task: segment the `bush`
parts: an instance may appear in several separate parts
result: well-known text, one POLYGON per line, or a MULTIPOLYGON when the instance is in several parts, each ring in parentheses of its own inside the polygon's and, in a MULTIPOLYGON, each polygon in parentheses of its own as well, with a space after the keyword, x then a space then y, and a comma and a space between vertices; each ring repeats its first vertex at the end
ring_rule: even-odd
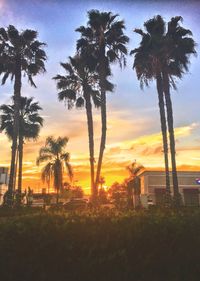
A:
POLYGON ((200 256, 200 211, 193 209, 183 209, 179 211, 154 209, 150 212, 145 211, 122 213, 113 210, 103 211, 90 211, 82 213, 64 214, 38 213, 19 217, 0 218, 0 264, 1 280, 53 281, 76 280, 88 281, 92 280, 101 281, 133 281, 152 281, 192 281, 199 280, 200 270, 198 264, 200 256))

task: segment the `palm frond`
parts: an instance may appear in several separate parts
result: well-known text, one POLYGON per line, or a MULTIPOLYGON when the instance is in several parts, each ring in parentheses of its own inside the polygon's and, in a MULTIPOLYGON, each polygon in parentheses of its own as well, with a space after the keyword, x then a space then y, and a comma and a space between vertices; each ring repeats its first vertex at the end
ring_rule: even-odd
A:
POLYGON ((77 98, 76 102, 76 106, 77 108, 81 108, 85 106, 85 101, 83 97, 78 97, 80 98, 77 98))

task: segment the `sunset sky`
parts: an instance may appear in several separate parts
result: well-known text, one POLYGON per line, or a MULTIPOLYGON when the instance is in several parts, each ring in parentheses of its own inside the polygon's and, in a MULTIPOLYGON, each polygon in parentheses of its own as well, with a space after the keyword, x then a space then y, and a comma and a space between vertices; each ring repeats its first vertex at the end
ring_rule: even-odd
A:
MULTIPOLYGON (((76 41, 80 36, 74 30, 81 25, 85 25, 87 21, 87 11, 91 9, 98 9, 102 11, 110 11, 119 14, 119 18, 124 19, 126 24, 126 33, 130 38, 129 51, 137 47, 140 39, 138 35, 133 33, 133 28, 143 28, 143 23, 150 18, 158 14, 162 15, 167 21, 173 16, 180 15, 184 18, 183 26, 192 30, 195 41, 199 46, 200 40, 200 2, 196 1, 89 1, 42 0, 0 0, 0 26, 6 27, 10 24, 14 25, 19 29, 34 29, 39 31, 39 40, 47 43, 46 51, 48 58, 46 74, 38 76, 35 80, 38 89, 31 88, 23 77, 22 95, 32 97, 39 102, 43 109, 41 113, 45 120, 44 126, 41 131, 39 139, 35 142, 29 142, 25 144, 24 155, 24 171, 23 176, 25 189, 28 185, 37 189, 43 186, 40 180, 41 167, 36 167, 35 162, 39 149, 44 144, 46 136, 69 136, 69 141, 67 149, 71 155, 71 163, 74 167, 75 181, 84 187, 85 191, 89 192, 89 170, 88 141, 85 110, 68 110, 63 103, 58 102, 55 82, 52 77, 63 71, 58 63, 67 61, 68 56, 72 56, 75 52, 76 41)), ((162 148, 162 139, 160 133, 160 124, 157 94, 154 82, 142 91, 132 68, 133 57, 128 56, 127 61, 127 66, 122 72, 116 64, 112 68, 113 75, 111 79, 115 86, 115 92, 107 95, 108 101, 108 123, 107 142, 102 173, 108 185, 115 181, 122 181, 128 174, 125 167, 135 160, 148 168, 164 167, 162 148)), ((191 57, 190 71, 182 80, 177 82, 178 90, 172 92, 177 152, 177 164, 180 169, 191 169, 200 170, 200 61, 199 57, 191 57)), ((10 149, 11 145, 5 135, 0 133, 0 166, 8 166, 10 161, 10 149)), ((13 85, 8 81, 6 85, 0 87, 0 104, 9 103, 13 92, 13 85)), ((96 157, 98 152, 100 133, 100 112, 94 109, 95 141, 96 157)))

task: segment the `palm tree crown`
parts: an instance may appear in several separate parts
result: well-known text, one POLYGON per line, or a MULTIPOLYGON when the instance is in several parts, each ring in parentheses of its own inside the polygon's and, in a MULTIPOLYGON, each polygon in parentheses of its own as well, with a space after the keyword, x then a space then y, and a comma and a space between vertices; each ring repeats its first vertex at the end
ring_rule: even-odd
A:
POLYGON ((165 22, 162 17, 158 15, 144 23, 145 30, 146 32, 140 29, 135 29, 134 31, 142 36, 142 39, 139 47, 130 52, 135 55, 133 68, 135 67, 138 78, 141 82, 142 85, 147 84, 151 79, 156 78, 157 73, 161 73, 164 66, 167 70, 167 72, 171 80, 172 86, 176 87, 173 78, 174 77, 182 78, 183 74, 188 71, 189 59, 191 54, 196 54, 195 47, 195 41, 191 38, 192 34, 191 31, 180 26, 179 23, 182 19, 180 16, 175 17, 171 19, 168 23, 167 28, 165 22))
POLYGON ((21 32, 18 31, 13 25, 9 25, 7 29, 4 28, 0 28, 0 75, 3 74, 2 80, 2 84, 4 84, 9 76, 11 77, 11 80, 13 80, 16 74, 16 64, 20 62, 20 68, 23 73, 28 76, 28 80, 32 86, 36 87, 36 86, 33 80, 33 76, 45 71, 45 67, 44 63, 46 60, 46 54, 43 48, 46 44, 38 41, 37 38, 38 35, 36 31, 27 29, 21 32))
POLYGON ((77 54, 73 57, 69 57, 69 62, 65 63, 61 63, 61 65, 64 69, 67 75, 58 75, 53 78, 57 81, 57 90, 61 90, 58 94, 58 99, 61 101, 67 101, 68 108, 71 109, 74 105, 78 108, 85 106, 85 101, 89 95, 93 100, 95 106, 98 107, 100 106, 100 94, 98 88, 98 75, 94 70, 94 66, 90 62, 90 61, 82 56, 77 54))
MULTIPOLYGON (((20 98, 19 117, 19 124, 18 147, 18 153, 19 161, 18 182, 18 191, 21 195, 22 187, 22 179, 23 157, 23 152, 24 140, 37 139, 39 135, 40 129, 43 124, 43 118, 39 115, 39 111, 42 109, 37 102, 33 102, 33 98, 22 97, 20 98)), ((13 104, 9 105, 1 105, 0 110, 2 111, 2 115, 0 117, 0 130, 4 130, 9 139, 13 141, 14 135, 14 118, 15 114, 14 103, 14 97, 13 100, 13 104)), ((15 171, 14 178, 16 177, 17 165, 16 163, 15 171)), ((19 196, 19 202, 17 203, 21 204, 21 198, 19 196)), ((15 178, 13 182, 16 182, 15 178)), ((18 161, 17 158, 16 162, 18 161)))
POLYGON ((81 33, 81 38, 77 42, 77 50, 84 52, 93 51, 94 58, 95 56, 99 65, 101 63, 99 60, 103 55, 106 59, 107 69, 107 75, 110 75, 109 64, 111 62, 119 61, 120 65, 121 66, 126 64, 126 60, 127 50, 126 45, 130 39, 124 34, 125 25, 123 20, 117 20, 118 14, 113 15, 111 12, 101 12, 97 10, 90 10, 88 13, 88 22, 87 27, 82 26, 75 30, 81 33))
MULTIPOLYGON (((38 111, 43 109, 39 106, 38 102, 33 102, 33 98, 21 97, 20 102, 20 114, 19 131, 19 135, 23 137, 25 139, 35 139, 38 137, 40 129, 43 124, 43 118, 39 115, 38 111)), ((0 117, 0 129, 5 131, 5 132, 9 139, 13 138, 14 113, 14 101, 13 104, 9 105, 5 105, 5 104, 0 107, 0 111, 2 111, 2 113, 0 117)))
POLYGON ((58 193, 63 187, 63 171, 64 167, 66 168, 70 179, 71 181, 73 177, 73 173, 72 168, 69 162, 70 160, 70 154, 64 150, 68 142, 68 138, 66 137, 58 137, 57 139, 51 136, 47 137, 45 146, 40 149, 39 154, 39 155, 36 162, 38 166, 41 163, 46 162, 46 164, 42 172, 42 178, 44 181, 48 181, 49 177, 53 177, 54 183, 54 187, 57 191, 58 193))

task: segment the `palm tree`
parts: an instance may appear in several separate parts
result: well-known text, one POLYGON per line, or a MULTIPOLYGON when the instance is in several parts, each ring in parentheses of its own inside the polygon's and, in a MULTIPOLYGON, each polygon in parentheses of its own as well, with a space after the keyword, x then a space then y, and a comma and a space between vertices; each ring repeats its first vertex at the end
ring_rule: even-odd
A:
POLYGON ((103 188, 103 184, 105 184, 105 177, 101 176, 100 176, 99 180, 100 188, 102 189, 103 188))
MULTIPOLYGON (((38 112, 42 109, 37 102, 33 102, 33 98, 21 97, 20 100, 19 123, 19 141, 18 145, 19 157, 19 161, 18 184, 18 191, 21 195, 22 185, 22 177, 23 157, 23 149, 24 141, 32 139, 34 140, 38 138, 41 126, 43 125, 43 119, 38 112)), ((0 111, 2 111, 2 115, 0 117, 0 129, 5 131, 6 134, 10 140, 13 140, 14 124, 14 99, 12 105, 5 105, 5 104, 0 107, 0 111)))
POLYGON ((61 63, 61 65, 64 69, 67 75, 58 75, 54 78, 57 82, 57 89, 61 91, 58 94, 58 99, 61 101, 67 101, 69 110, 74 106, 80 108, 85 106, 87 118, 87 122, 89 142, 90 163, 91 185, 91 193, 94 198, 95 192, 94 182, 95 178, 94 163, 94 130, 93 125, 92 104, 92 100, 96 108, 100 106, 100 94, 98 90, 98 76, 94 70, 94 63, 87 58, 79 55, 73 57, 69 57, 69 63, 61 63))
POLYGON ((99 75, 99 82, 101 94, 101 121, 102 125, 101 134, 101 138, 99 154, 96 177, 95 186, 97 195, 97 188, 99 181, 100 176, 104 150, 106 143, 107 118, 106 105, 106 91, 113 91, 113 86, 107 79, 111 74, 110 64, 118 61, 121 67, 126 63, 125 59, 127 52, 126 45, 130 39, 124 35, 124 30, 125 28, 124 21, 120 20, 116 20, 118 15, 114 15, 110 12, 101 12, 97 10, 90 10, 88 13, 89 21, 88 19, 87 27, 82 26, 75 30, 81 33, 81 38, 77 42, 77 50, 82 53, 88 53, 88 49, 91 53, 92 51, 93 56, 97 61, 97 66, 96 68, 99 75))
MULTIPOLYGON (((179 194, 178 182, 176 166, 175 149, 175 143, 173 123, 173 113, 170 95, 170 89, 171 85, 176 90, 176 84, 174 78, 182 78, 183 74, 188 71, 189 58, 191 54, 195 54, 195 43, 191 36, 192 35, 191 31, 180 26, 179 21, 183 18, 179 17, 175 17, 171 19, 166 28, 166 24, 160 15, 148 20, 144 25, 147 32, 145 33, 141 30, 136 30, 136 32, 142 35, 142 40, 139 48, 135 50, 135 57, 143 54, 144 56, 142 68, 145 69, 143 77, 143 81, 146 82, 150 79, 155 78, 157 79, 157 87, 160 93, 159 97, 163 91, 166 104, 167 120, 169 134, 172 169, 172 177, 175 201, 179 204, 180 195, 179 194)), ((136 70, 140 73, 140 68, 136 70)), ((163 104, 163 97, 161 102, 163 104)), ((163 111, 163 105, 161 110, 163 111)))
POLYGON ((46 59, 46 55, 43 49, 45 45, 37 40, 38 33, 36 31, 27 29, 23 31, 19 32, 13 25, 9 25, 8 28, 0 28, 0 75, 2 75, 2 84, 6 83, 8 77, 10 76, 11 80, 14 80, 14 124, 13 128, 12 149, 11 162, 9 182, 8 191, 9 189, 10 202, 12 205, 12 199, 13 185, 15 170, 15 162, 17 146, 17 140, 19 132, 19 120, 20 100, 21 94, 22 76, 26 75, 31 86, 37 87, 36 86, 33 80, 33 77, 40 73, 45 71, 45 67, 44 63, 46 59))
POLYGON ((38 166, 41 163, 46 162, 46 164, 42 171, 42 177, 43 181, 47 181, 48 182, 51 177, 53 178, 54 182, 54 187, 57 192, 57 202, 58 204, 59 197, 59 193, 63 188, 63 176, 64 166, 66 169, 71 182, 73 178, 73 173, 71 165, 69 162, 70 160, 70 154, 64 150, 68 142, 68 138, 66 137, 58 137, 57 139, 51 136, 47 137, 45 146, 40 149, 39 154, 39 155, 36 162, 38 166))
POLYGON ((172 168, 172 177, 174 190, 175 202, 178 206, 180 203, 180 197, 178 185, 178 180, 176 166, 176 155, 175 142, 173 120, 173 111, 171 99, 170 94, 170 85, 171 83, 176 90, 176 86, 174 76, 181 79, 184 73, 188 72, 188 68, 190 61, 190 54, 196 54, 195 43, 192 37, 192 32, 188 29, 186 29, 180 26, 179 22, 182 21, 182 17, 178 16, 173 18, 168 22, 168 26, 163 42, 163 55, 164 59, 162 63, 162 68, 163 88, 165 96, 167 114, 168 128, 170 141, 170 145, 172 168))
POLYGON ((168 149, 167 128, 166 121, 166 117, 163 92, 163 83, 161 73, 162 72, 160 60, 160 42, 162 38, 164 30, 164 23, 163 19, 159 16, 157 16, 144 24, 145 28, 148 32, 146 33, 139 29, 135 29, 134 31, 142 36, 142 39, 139 47, 131 51, 131 55, 134 54, 134 61, 133 68, 135 68, 137 75, 137 77, 140 81, 140 85, 143 90, 144 85, 149 86, 149 82, 154 79, 156 80, 157 91, 158 95, 161 127, 163 144, 164 159, 165 163, 166 187, 166 192, 169 197, 170 193, 170 183, 169 170, 168 149), (151 26, 151 30, 149 31, 149 25, 151 26))

